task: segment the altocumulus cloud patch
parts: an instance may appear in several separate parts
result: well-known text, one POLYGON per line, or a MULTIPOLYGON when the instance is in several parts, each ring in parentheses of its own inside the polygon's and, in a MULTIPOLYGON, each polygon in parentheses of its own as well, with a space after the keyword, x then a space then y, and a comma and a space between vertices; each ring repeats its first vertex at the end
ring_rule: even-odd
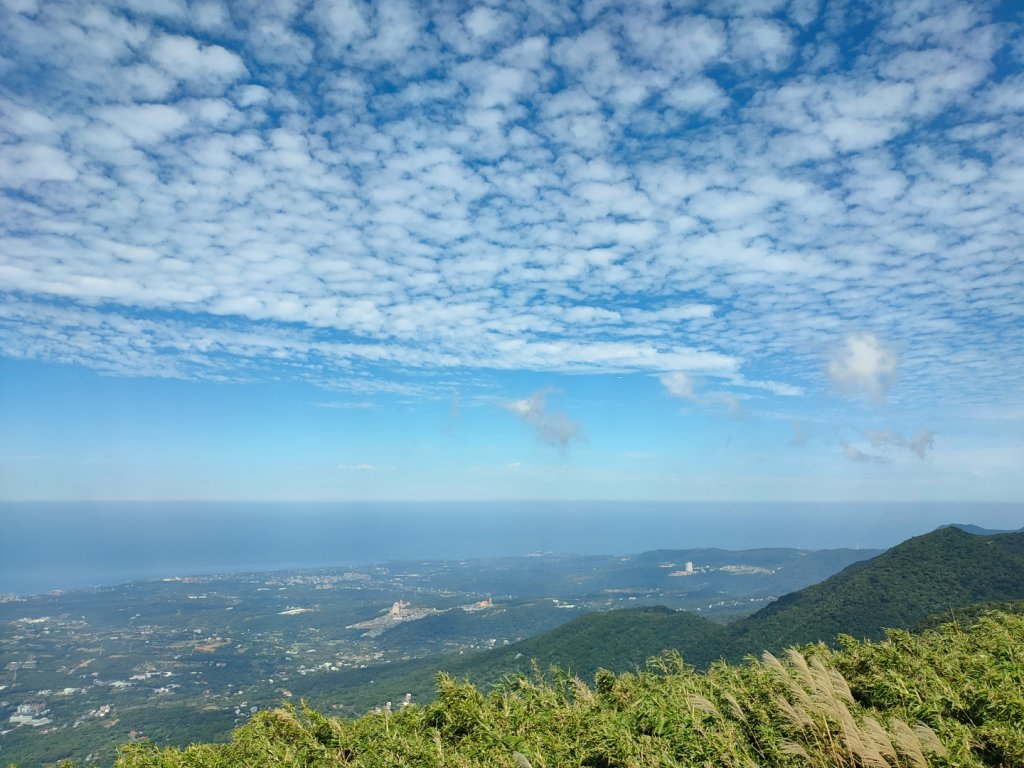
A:
POLYGON ((414 391, 439 373, 471 370, 638 374, 659 377, 671 393, 692 400, 696 380, 705 406, 838 391, 885 397, 990 400, 994 393, 1020 391, 1021 186, 1021 30, 1017 22, 995 19, 988 5, 960 2, 839 4, 673 10, 658 6, 509 3, 498 9, 455 3, 32 3, 5 6, 0 174, 5 180, 0 236, 0 347, 7 356, 79 363, 115 374, 240 379, 283 373, 337 388, 414 391))

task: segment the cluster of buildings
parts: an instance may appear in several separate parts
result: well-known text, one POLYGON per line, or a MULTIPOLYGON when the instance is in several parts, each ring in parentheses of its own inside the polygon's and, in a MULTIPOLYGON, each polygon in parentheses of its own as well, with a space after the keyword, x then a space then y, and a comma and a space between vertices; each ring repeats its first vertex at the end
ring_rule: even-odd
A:
POLYGON ((674 577, 685 576, 692 576, 695 572, 693 564, 691 561, 687 561, 683 569, 681 570, 675 570, 668 575, 674 577))
POLYGON ((12 725, 27 725, 33 727, 39 727, 50 723, 51 719, 46 716, 49 711, 46 705, 41 702, 26 702, 18 705, 14 714, 10 716, 9 721, 12 725))
MULTIPOLYGON (((389 713, 393 711, 393 706, 391 701, 387 701, 383 706, 375 706, 371 711, 375 714, 389 713)), ((403 709, 412 705, 412 693, 406 693, 399 705, 399 709, 403 709)))

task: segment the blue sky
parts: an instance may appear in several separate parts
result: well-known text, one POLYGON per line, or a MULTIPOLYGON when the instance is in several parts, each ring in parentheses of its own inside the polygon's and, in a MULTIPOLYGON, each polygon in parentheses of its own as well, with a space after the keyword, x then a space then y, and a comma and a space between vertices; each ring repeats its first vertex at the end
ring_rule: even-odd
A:
POLYGON ((461 499, 1024 501, 1024 31, 1016 3, 747 1, 710 3, 481 3, 330 0, 247 2, 1 0, 0 60, 0 499, 432 500, 461 499))

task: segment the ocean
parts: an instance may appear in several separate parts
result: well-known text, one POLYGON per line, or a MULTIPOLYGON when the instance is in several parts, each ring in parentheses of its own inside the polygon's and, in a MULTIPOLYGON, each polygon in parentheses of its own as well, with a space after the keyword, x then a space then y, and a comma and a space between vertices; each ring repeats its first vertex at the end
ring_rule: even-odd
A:
POLYGON ((711 547, 734 549, 766 547, 833 548, 884 548, 947 523, 972 523, 990 528, 1016 529, 1024 525, 1024 504, 908 503, 544 502, 316 503, 183 502, 0 502, 0 594, 29 594, 176 576, 346 566, 394 560, 458 559, 523 554, 541 551, 584 554, 630 554, 657 549, 711 547))

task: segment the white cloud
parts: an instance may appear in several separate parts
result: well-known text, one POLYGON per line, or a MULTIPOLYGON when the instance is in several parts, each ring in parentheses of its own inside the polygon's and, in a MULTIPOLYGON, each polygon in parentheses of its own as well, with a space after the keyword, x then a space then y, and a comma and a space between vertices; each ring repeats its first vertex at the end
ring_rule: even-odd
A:
POLYGON ((659 380, 663 385, 671 396, 686 399, 694 399, 695 395, 694 390, 694 383, 692 377, 687 373, 680 371, 662 375, 659 380))
MULTIPOLYGON (((850 19, 825 8, 808 50, 795 49, 796 27, 818 13, 813 3, 715 4, 703 15, 650 6, 590 8, 513 3, 477 8, 374 2, 269 3, 256 6, 167 4, 168 18, 56 0, 9 18, 0 137, 0 173, 8 184, 0 239, 5 352, 18 356, 73 361, 122 374, 247 378, 272 370, 324 382, 340 370, 403 380, 471 369, 693 376, 700 396, 716 407, 822 392, 822 355, 847 328, 883 328, 899 346, 900 405, 964 401, 983 406, 1020 389, 1020 206, 1019 78, 995 67, 1013 52, 984 9, 922 15, 882 6, 853 30, 850 19)), ((896 377, 896 347, 868 333, 841 341, 827 371, 835 389, 881 399, 896 377)))
POLYGON ((799 397, 807 393, 803 388, 783 382, 755 380, 747 379, 741 375, 734 375, 729 378, 732 383, 737 386, 768 391, 776 395, 783 397, 799 397))
POLYGON ((535 430, 539 439, 554 446, 565 447, 574 439, 579 439, 581 435, 580 425, 570 420, 564 413, 547 409, 546 398, 553 390, 545 389, 536 392, 526 399, 513 401, 505 404, 504 408, 518 416, 535 430))
POLYGON ((626 309, 621 313, 636 325, 643 325, 657 323, 678 323, 691 320, 711 318, 714 314, 714 306, 709 304, 684 304, 677 306, 671 306, 656 310, 638 309, 626 309))
POLYGON ((698 393, 696 389, 696 382, 688 373, 681 371, 677 371, 661 375, 659 380, 670 396, 691 401, 698 404, 707 405, 723 409, 735 418, 742 413, 741 401, 739 397, 730 392, 724 391, 715 391, 704 389, 698 393))
POLYGON ((1008 78, 997 85, 991 86, 982 96, 985 111, 994 114, 1017 113, 1024 111, 1024 76, 1019 76, 1008 78))
POLYGON ((191 15, 198 27, 205 30, 223 27, 230 21, 230 14, 224 4, 215 0, 206 0, 202 2, 194 2, 191 7, 191 15))
POLYGON ((722 88, 709 78, 700 78, 681 82, 666 91, 663 97, 667 104, 681 110, 689 112, 701 112, 712 114, 719 112, 728 105, 728 98, 722 88))
POLYGON ((844 456, 850 461, 858 463, 879 464, 887 464, 891 461, 888 457, 881 455, 868 453, 846 442, 842 442, 841 445, 844 456))
POLYGON ((409 56, 420 41, 424 20, 416 6, 403 0, 380 0, 376 5, 376 35, 365 44, 366 52, 377 58, 390 63, 398 63, 403 56, 409 56))
POLYGON ((817 18, 819 11, 819 4, 818 0, 792 0, 789 5, 789 14, 793 21, 802 27, 805 27, 813 22, 817 18))
POLYGON ((920 459, 925 459, 934 446, 935 434, 928 429, 922 428, 916 431, 913 437, 909 438, 891 430, 877 431, 865 430, 864 434, 873 448, 878 449, 899 448, 908 450, 920 459))
POLYGON ((230 82, 243 76, 248 72, 240 56, 218 45, 212 44, 205 45, 191 37, 175 35, 164 35, 153 43, 149 53, 150 57, 170 75, 179 79, 205 81, 230 82))
POLYGON ((182 110, 176 107, 162 104, 146 104, 142 105, 106 107, 99 111, 98 116, 134 141, 145 144, 150 144, 162 140, 169 135, 177 132, 188 124, 188 117, 182 110))
POLYGON ((6 131, 14 135, 22 137, 42 137, 53 136, 59 132, 55 122, 40 112, 9 101, 0 101, 0 113, 3 117, 6 131))
POLYGON ((828 366, 829 376, 834 386, 841 391, 856 394, 865 394, 877 400, 884 397, 895 379, 898 357, 896 353, 881 342, 874 334, 865 332, 847 335, 843 341, 842 347, 836 352, 828 366))
POLYGON ((0 145, 0 177, 10 186, 20 186, 30 182, 55 181, 71 182, 77 178, 77 170, 70 164, 68 155, 59 149, 43 144, 25 142, 11 145, 0 145))
POLYGON ((722 57, 726 49, 726 37, 725 26, 720 20, 698 15, 685 15, 671 22, 653 21, 643 14, 631 14, 625 23, 626 35, 633 47, 634 54, 657 66, 664 66, 671 71, 682 73, 688 76, 699 72, 722 57))
POLYGON ((318 0, 315 5, 314 15, 324 29, 331 37, 335 45, 343 47, 367 35, 369 30, 366 18, 368 11, 365 5, 357 0, 318 0))
POLYGON ((466 29, 475 37, 488 41, 504 36, 514 29, 515 19, 512 15, 486 6, 478 6, 464 16, 464 22, 466 29))
POLYGON ((786 67, 793 53, 792 33, 789 27, 779 22, 759 17, 748 17, 734 20, 729 24, 730 42, 730 50, 733 55, 752 66, 777 71, 786 67))

